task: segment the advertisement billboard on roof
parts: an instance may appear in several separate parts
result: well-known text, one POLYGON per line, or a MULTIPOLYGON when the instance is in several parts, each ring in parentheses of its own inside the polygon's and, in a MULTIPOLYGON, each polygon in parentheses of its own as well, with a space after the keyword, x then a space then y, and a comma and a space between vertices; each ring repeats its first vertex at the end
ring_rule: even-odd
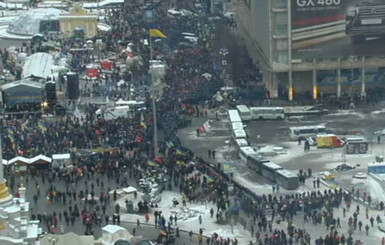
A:
POLYGON ((385 54, 385 45, 383 45, 385 34, 385 0, 291 0, 292 49, 293 59, 333 58, 340 57, 342 58, 352 56, 376 56, 385 54))

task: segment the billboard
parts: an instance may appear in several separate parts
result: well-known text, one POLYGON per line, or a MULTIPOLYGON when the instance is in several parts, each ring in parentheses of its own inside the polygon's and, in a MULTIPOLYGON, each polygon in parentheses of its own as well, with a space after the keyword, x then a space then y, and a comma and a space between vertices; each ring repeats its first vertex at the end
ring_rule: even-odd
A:
POLYGON ((360 56, 373 56, 385 54, 385 44, 383 46, 385 34, 385 0, 291 0, 291 16, 292 38, 292 55, 293 59, 331 58, 339 57, 360 56))

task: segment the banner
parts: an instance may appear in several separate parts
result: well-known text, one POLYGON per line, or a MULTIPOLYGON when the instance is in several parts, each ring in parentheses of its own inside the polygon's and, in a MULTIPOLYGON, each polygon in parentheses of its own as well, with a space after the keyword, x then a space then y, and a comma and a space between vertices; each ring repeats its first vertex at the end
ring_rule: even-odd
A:
POLYGON ((293 59, 333 58, 338 57, 361 56, 377 56, 385 53, 385 45, 383 45, 385 33, 385 1, 381 0, 291 0, 292 49, 293 59))

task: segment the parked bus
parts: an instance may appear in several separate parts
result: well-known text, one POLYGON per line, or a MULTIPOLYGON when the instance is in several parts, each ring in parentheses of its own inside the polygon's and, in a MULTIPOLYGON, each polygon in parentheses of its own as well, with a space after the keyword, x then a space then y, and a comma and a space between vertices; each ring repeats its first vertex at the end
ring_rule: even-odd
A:
POLYGON ((244 130, 234 130, 233 133, 233 138, 234 140, 241 139, 245 139, 247 138, 247 134, 246 133, 244 130))
POLYGON ((245 105, 239 105, 236 107, 240 116, 243 121, 247 121, 252 120, 252 117, 250 109, 245 105))
POLYGON ((247 166, 258 173, 261 173, 262 169, 262 164, 270 161, 267 159, 254 154, 247 156, 247 166))
POLYGON ((308 126, 290 127, 289 130, 289 135, 291 140, 305 139, 308 137, 314 137, 318 135, 319 134, 326 134, 326 127, 322 125, 311 125, 313 126, 308 126))
POLYGON ((236 123, 231 123, 231 126, 233 131, 238 130, 244 130, 244 126, 242 122, 234 122, 236 123))
POLYGON ((283 169, 281 166, 272 162, 264 162, 266 163, 262 163, 262 169, 261 171, 263 176, 267 179, 273 182, 277 181, 276 180, 276 171, 279 170, 283 169))
POLYGON ((247 160, 248 156, 253 155, 257 156, 257 152, 253 148, 249 146, 244 146, 246 147, 241 147, 239 151, 239 156, 243 163, 247 164, 247 160))
POLYGON ((249 146, 248 141, 245 139, 236 139, 235 141, 237 146, 237 150, 239 151, 241 147, 249 146))
POLYGON ((228 110, 228 112, 229 118, 231 123, 239 122, 243 122, 242 121, 237 110, 228 110))
POLYGON ((290 171, 285 169, 281 169, 276 171, 276 183, 288 190, 293 190, 298 188, 299 186, 299 180, 298 175, 290 171))
POLYGON ((251 109, 252 119, 256 120, 271 119, 277 120, 281 120, 285 118, 284 109, 283 107, 252 107, 251 106, 250 111, 251 109))

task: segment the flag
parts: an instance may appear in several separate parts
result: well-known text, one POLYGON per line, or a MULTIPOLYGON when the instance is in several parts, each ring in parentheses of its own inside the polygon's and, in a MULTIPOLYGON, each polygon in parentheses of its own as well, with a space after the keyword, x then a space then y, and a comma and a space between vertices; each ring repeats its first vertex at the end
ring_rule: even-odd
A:
POLYGON ((43 131, 47 131, 47 128, 43 121, 40 121, 38 124, 39 128, 43 131))
POLYGON ((8 133, 8 137, 10 140, 12 144, 13 142, 14 144, 15 140, 14 134, 12 129, 9 128, 7 129, 8 133))
POLYGON ((153 37, 163 38, 167 38, 165 34, 164 34, 158 29, 150 29, 150 36, 153 37))
POLYGON ((8 134, 8 137, 13 144, 15 142, 15 138, 13 134, 8 134))
POLYGON ((142 142, 143 138, 143 137, 139 135, 135 137, 135 142, 140 143, 142 142))
POLYGON ((178 155, 184 155, 185 153, 181 148, 177 148, 176 153, 178 155))
POLYGON ((140 122, 141 127, 144 127, 142 128, 147 129, 147 126, 144 119, 143 113, 141 113, 141 117, 140 122))
POLYGON ((183 161, 179 160, 175 163, 180 166, 180 165, 184 165, 186 163, 183 161))

